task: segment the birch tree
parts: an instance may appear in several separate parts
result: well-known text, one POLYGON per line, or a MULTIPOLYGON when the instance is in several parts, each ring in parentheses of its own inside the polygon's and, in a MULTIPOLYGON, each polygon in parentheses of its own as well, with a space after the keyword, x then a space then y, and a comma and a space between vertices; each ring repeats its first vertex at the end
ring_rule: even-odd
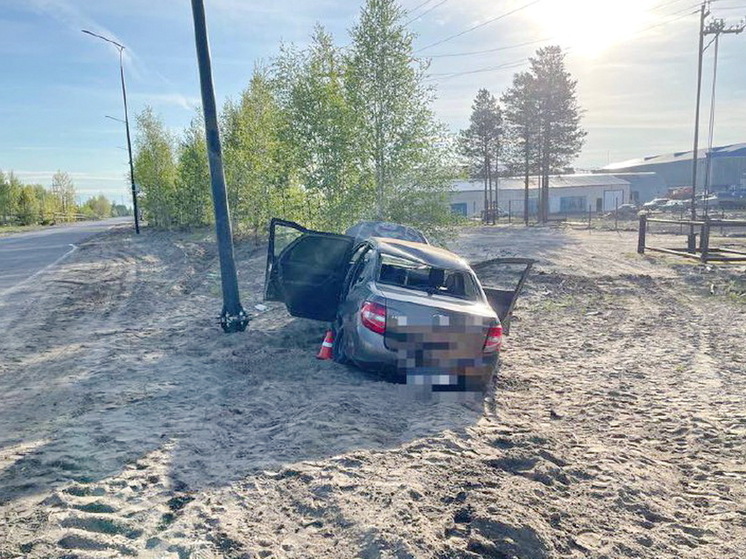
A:
POLYGON ((134 166, 136 180, 139 185, 142 196, 141 205, 144 214, 149 223, 157 227, 168 228, 177 225, 176 198, 179 194, 176 189, 176 180, 177 170, 176 166, 174 140, 161 118, 156 115, 150 107, 146 107, 137 117, 134 166))
POLYGON ((445 158, 446 152, 441 149, 447 138, 444 127, 437 122, 432 111, 433 91, 423 84, 427 65, 414 56, 412 44, 414 36, 404 24, 402 8, 392 0, 366 0, 359 19, 351 31, 352 42, 349 49, 346 85, 349 102, 356 120, 356 145, 359 155, 360 181, 357 194, 367 200, 374 198, 375 204, 370 213, 381 219, 394 219, 402 216, 407 205, 414 210, 402 221, 424 225, 448 222, 450 214, 447 203, 441 204, 446 198, 453 172, 445 158))

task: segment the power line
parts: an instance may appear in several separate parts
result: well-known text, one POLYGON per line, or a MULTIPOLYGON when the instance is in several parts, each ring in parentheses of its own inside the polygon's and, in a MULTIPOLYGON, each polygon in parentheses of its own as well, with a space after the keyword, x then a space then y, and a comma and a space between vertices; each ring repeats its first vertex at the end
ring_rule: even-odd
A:
MULTIPOLYGON (((467 71, 453 73, 437 74, 430 74, 427 81, 440 81, 471 74, 482 73, 501 69, 514 68, 524 65, 528 62, 529 58, 527 57, 523 59, 493 66, 485 67, 467 71)), ((691 11, 693 7, 688 7, 683 10, 676 11, 669 16, 679 15, 676 18, 660 22, 642 29, 638 32, 644 32, 654 28, 672 23, 696 13, 691 11), (687 12, 682 14, 682 11, 687 12)), ((572 50, 570 47, 562 50, 566 54, 572 50)), ((512 45, 507 47, 499 47, 501 49, 513 48, 518 45, 512 45)), ((669 5, 674 2, 668 2, 669 5)))
POLYGON ((441 81, 461 76, 487 72, 502 69, 516 68, 524 65, 528 62, 528 58, 522 58, 522 59, 488 67, 481 68, 473 70, 461 72, 442 74, 432 74, 426 79, 429 81, 441 81))
POLYGON ((419 15, 405 22, 403 25, 406 26, 415 21, 423 17, 443 4, 449 0, 440 0, 442 1, 427 10, 426 10, 419 15))
MULTIPOLYGON (((452 53, 448 53, 434 54, 427 57, 429 58, 443 58, 486 54, 530 45, 553 40, 550 38, 545 38, 506 46, 483 50, 452 53)), ((461 35, 497 19, 497 18, 483 23, 461 33, 445 39, 443 41, 420 48, 416 52, 426 49, 461 35)), ((651 10, 657 10, 686 0, 671 0, 652 7, 651 10)), ((680 10, 669 15, 676 15, 682 12, 680 10)), ((504 17, 511 14, 504 14, 498 17, 504 17)), ((684 11, 694 8, 685 8, 684 11)), ((519 10, 529 6, 527 5, 519 10)))
POLYGON ((684 9, 667 15, 671 16, 678 15, 678 17, 651 25, 638 31, 638 33, 642 33, 655 28, 672 23, 695 14, 696 14, 698 10, 692 11, 693 7, 688 7, 684 9))
POLYGON ((540 2, 542 0, 534 0, 517 8, 485 21, 461 32, 455 34, 433 43, 420 48, 415 51, 415 53, 425 50, 444 43, 470 32, 502 19, 540 2))
POLYGON ((419 9, 420 8, 428 4, 434 0, 424 0, 426 1, 422 2, 415 7, 410 10, 407 10, 407 13, 413 13, 419 9))
POLYGON ((500 51, 512 49, 548 41, 551 39, 546 38, 500 47, 485 50, 466 52, 429 55, 428 58, 440 58, 451 57, 466 56, 484 54, 500 51))
POLYGON ((686 0, 671 0, 663 3, 652 7, 651 10, 656 10, 664 8, 673 4, 675 4, 686 0))

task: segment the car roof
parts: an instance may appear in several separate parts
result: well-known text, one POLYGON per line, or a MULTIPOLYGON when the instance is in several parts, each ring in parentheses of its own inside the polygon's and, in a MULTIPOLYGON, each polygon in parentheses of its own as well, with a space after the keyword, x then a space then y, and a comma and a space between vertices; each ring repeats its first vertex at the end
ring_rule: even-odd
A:
POLYGON ((420 262, 435 267, 443 269, 471 270, 469 264, 462 258, 448 250, 432 246, 427 244, 383 237, 373 237, 369 240, 378 248, 379 252, 420 262))
POLYGON ((345 234, 354 237, 359 241, 374 237, 381 237, 394 238, 429 244, 428 240, 422 232, 413 227, 390 222, 376 221, 362 221, 352 226, 345 231, 345 234))

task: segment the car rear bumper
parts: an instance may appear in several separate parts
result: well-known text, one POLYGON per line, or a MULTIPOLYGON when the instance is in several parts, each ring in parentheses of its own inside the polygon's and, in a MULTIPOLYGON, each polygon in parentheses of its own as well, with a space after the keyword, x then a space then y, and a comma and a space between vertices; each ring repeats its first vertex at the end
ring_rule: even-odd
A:
POLYGON ((491 376, 495 368, 498 358, 498 353, 480 354, 471 358, 449 358, 445 356, 436 363, 423 364, 414 357, 415 351, 409 352, 405 355, 385 347, 383 336, 358 325, 352 352, 347 357, 362 369, 394 375, 399 381, 404 381, 408 384, 425 385, 432 385, 434 390, 441 391, 481 389, 491 376))

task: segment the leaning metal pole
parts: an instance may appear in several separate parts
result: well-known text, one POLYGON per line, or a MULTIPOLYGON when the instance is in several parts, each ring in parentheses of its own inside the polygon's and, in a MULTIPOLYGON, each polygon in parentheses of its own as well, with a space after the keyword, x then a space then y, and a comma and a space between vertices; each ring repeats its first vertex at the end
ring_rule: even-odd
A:
POLYGON ((216 231, 219 254, 223 300, 223 307, 220 320, 223 330, 228 333, 246 330, 249 319, 240 302, 230 219, 227 199, 214 91, 212 79, 211 65, 203 0, 192 0, 192 7, 194 23, 196 48, 198 61, 207 146, 216 224, 216 231))
POLYGON ((706 10, 706 5, 704 1, 701 7, 700 18, 698 53, 698 65, 697 86, 695 116, 694 129, 694 137, 692 163, 692 186, 691 209, 691 219, 696 221, 696 205, 695 203, 697 175, 698 151, 699 120, 700 112, 701 87, 702 77, 703 57, 704 25, 705 19, 708 14, 706 10))
POLYGON ((712 169, 712 154, 714 131, 715 107, 717 72, 718 51, 719 41, 719 34, 715 34, 714 47, 712 88, 710 106, 709 126, 708 133, 708 148, 706 156, 706 167, 704 179, 704 209, 705 217, 709 217, 709 205, 708 200, 710 193, 712 179, 711 175, 712 169))
MULTIPOLYGON (((691 221, 696 220, 696 192, 698 149, 699 122, 703 57, 704 23, 708 12, 706 9, 706 2, 702 3, 700 14, 699 39, 698 46, 698 65, 697 86, 695 116, 694 129, 694 137, 692 159, 692 184, 691 207, 691 221)), ((688 238, 688 248, 692 253, 696 247, 696 237, 694 231, 694 226, 691 226, 688 238)))

